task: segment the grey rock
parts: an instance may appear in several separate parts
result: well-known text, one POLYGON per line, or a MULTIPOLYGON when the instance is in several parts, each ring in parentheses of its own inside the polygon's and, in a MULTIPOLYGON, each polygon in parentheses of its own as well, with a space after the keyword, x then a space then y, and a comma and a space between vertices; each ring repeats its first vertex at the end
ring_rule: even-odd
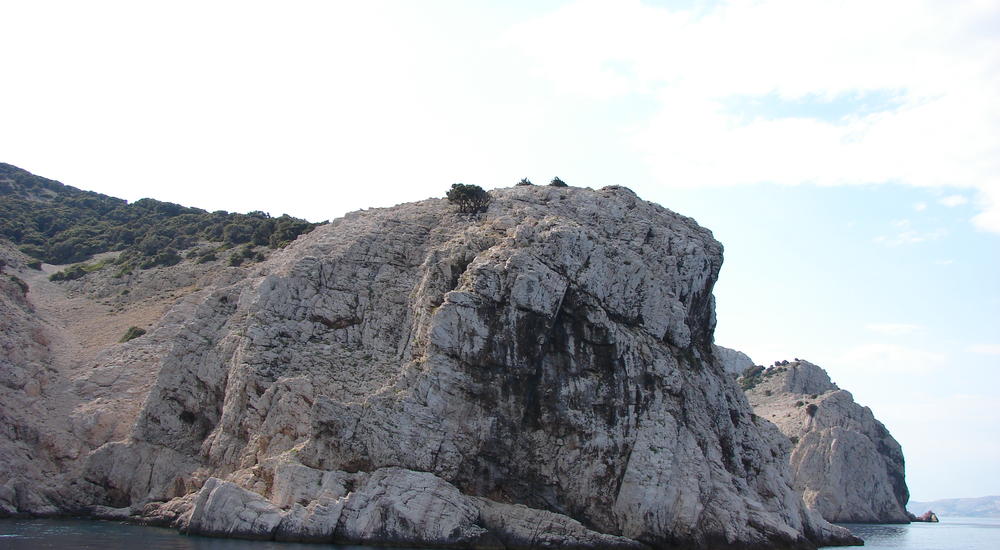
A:
POLYGON ((795 489, 801 492, 807 505, 832 522, 904 523, 909 521, 905 506, 909 496, 905 481, 904 461, 901 448, 882 423, 875 419, 870 409, 856 403, 850 393, 837 387, 822 368, 802 359, 782 366, 769 368, 759 375, 759 382, 746 392, 757 415, 774 423, 793 443, 789 459, 795 489))
POLYGON ((725 372, 738 376, 748 369, 754 367, 754 364, 750 357, 739 351, 714 344, 713 348, 716 359, 722 367, 725 372))

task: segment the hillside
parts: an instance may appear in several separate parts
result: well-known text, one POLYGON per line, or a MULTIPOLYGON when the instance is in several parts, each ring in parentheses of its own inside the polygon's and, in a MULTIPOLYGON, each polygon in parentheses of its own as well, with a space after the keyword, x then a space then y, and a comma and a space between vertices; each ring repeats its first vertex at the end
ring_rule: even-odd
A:
POLYGON ((274 218, 263 212, 240 214, 221 211, 211 212, 147 198, 130 203, 118 198, 79 189, 35 175, 8 164, 0 163, 0 236, 11 241, 25 254, 46 263, 65 264, 90 260, 96 253, 121 252, 116 261, 119 270, 144 269, 160 265, 172 265, 181 261, 180 253, 200 243, 215 243, 214 247, 203 247, 198 253, 200 258, 214 258, 218 249, 227 249, 235 246, 280 248, 317 225, 286 215, 274 218))

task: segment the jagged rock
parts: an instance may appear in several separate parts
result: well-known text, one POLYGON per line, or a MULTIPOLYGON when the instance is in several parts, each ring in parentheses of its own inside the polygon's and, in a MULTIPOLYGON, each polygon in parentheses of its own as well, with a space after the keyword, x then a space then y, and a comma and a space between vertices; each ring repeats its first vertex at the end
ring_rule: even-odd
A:
POLYGON ((751 379, 741 379, 756 414, 774 423, 793 443, 790 459, 794 487, 803 494, 805 502, 830 522, 906 523, 909 519, 905 506, 909 496, 905 482, 902 450, 880 421, 875 419, 870 409, 855 403, 850 393, 837 387, 822 368, 802 359, 753 374, 751 379))
MULTIPOLYGON (((588 530, 579 523, 558 514, 463 495, 458 489, 432 474, 387 467, 368 474, 345 474, 356 488, 348 492, 323 490, 323 494, 305 505, 295 502, 285 510, 257 494, 216 478, 210 478, 196 496, 191 513, 180 524, 182 530, 191 534, 291 541, 326 542, 360 542, 383 545, 474 546, 478 548, 532 548, 545 547, 638 549, 645 546, 625 538, 605 535, 588 530)), ((328 477, 332 472, 313 471, 319 477, 328 477)))
POLYGON ((206 481, 195 500, 192 513, 184 529, 188 533, 209 536, 232 537, 269 540, 273 538, 273 532, 281 522, 282 516, 280 509, 262 496, 241 488, 234 484, 213 477, 206 481))
POLYGON ((614 186, 600 190, 524 186, 494 191, 489 211, 476 217, 457 213, 442 199, 350 214, 318 229, 237 276, 222 276, 185 296, 146 335, 97 356, 92 371, 114 367, 131 357, 156 377, 126 435, 107 443, 100 434, 81 442, 80 473, 69 466, 56 501, 76 506, 129 507, 133 514, 182 526, 190 532, 223 536, 460 546, 667 547, 714 548, 775 547, 801 548, 859 541, 811 512, 790 488, 779 433, 754 415, 740 389, 718 364, 711 344, 715 321, 712 289, 722 262, 722 247, 698 224, 614 186))
POLYGON ((742 374, 747 370, 755 366, 752 360, 745 354, 736 350, 717 345, 713 345, 714 355, 725 372, 738 376, 742 374))
POLYGON ((919 522, 938 523, 939 520, 936 514, 933 511, 929 510, 919 516, 916 516, 912 514, 909 514, 910 520, 913 522, 919 522))

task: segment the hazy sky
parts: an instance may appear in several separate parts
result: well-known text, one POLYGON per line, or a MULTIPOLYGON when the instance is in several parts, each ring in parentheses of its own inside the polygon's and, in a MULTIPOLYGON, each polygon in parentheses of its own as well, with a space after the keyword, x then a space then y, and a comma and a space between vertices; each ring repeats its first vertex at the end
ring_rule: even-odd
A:
POLYGON ((526 176, 541 184, 556 176, 576 186, 624 185, 711 228, 727 249, 719 285, 717 343, 745 351, 759 363, 802 356, 820 365, 882 420, 903 446, 913 500, 1000 494, 1000 120, 1000 2, 986 1, 603 1, 217 2, 2 1, 0 9, 0 160, 65 183, 132 200, 148 196, 212 210, 262 210, 320 221, 360 208, 441 196, 454 181, 501 188, 526 176))

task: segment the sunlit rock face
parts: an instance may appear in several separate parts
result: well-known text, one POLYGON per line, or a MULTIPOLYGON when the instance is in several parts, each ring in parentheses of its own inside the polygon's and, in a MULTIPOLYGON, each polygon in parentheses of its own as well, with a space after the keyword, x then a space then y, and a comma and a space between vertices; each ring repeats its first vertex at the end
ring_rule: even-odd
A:
POLYGON ((81 458, 78 470, 52 499, 114 518, 126 513, 203 534, 272 539, 447 546, 524 548, 554 545, 570 548, 809 548, 857 540, 809 510, 789 485, 784 438, 769 423, 757 417, 713 350, 714 312, 712 289, 722 263, 722 246, 692 220, 642 200, 625 188, 584 189, 524 186, 494 191, 487 213, 463 215, 442 199, 354 213, 315 230, 243 275, 220 278, 191 296, 143 337, 124 345, 145 352, 156 378, 128 436, 102 445, 81 458))
POLYGON ((715 355, 719 363, 723 368, 724 371, 735 377, 739 377, 746 370, 754 366, 752 359, 745 354, 739 351, 721 346, 715 344, 714 349, 715 355))
POLYGON ((901 448, 882 423, 875 419, 870 409, 854 402, 852 395, 836 386, 822 368, 803 360, 784 361, 765 370, 747 372, 741 380, 756 414, 774 423, 793 443, 790 460, 794 488, 801 492, 807 505, 832 522, 864 522, 887 523, 910 521, 905 506, 909 496, 904 477, 904 461, 901 448))

